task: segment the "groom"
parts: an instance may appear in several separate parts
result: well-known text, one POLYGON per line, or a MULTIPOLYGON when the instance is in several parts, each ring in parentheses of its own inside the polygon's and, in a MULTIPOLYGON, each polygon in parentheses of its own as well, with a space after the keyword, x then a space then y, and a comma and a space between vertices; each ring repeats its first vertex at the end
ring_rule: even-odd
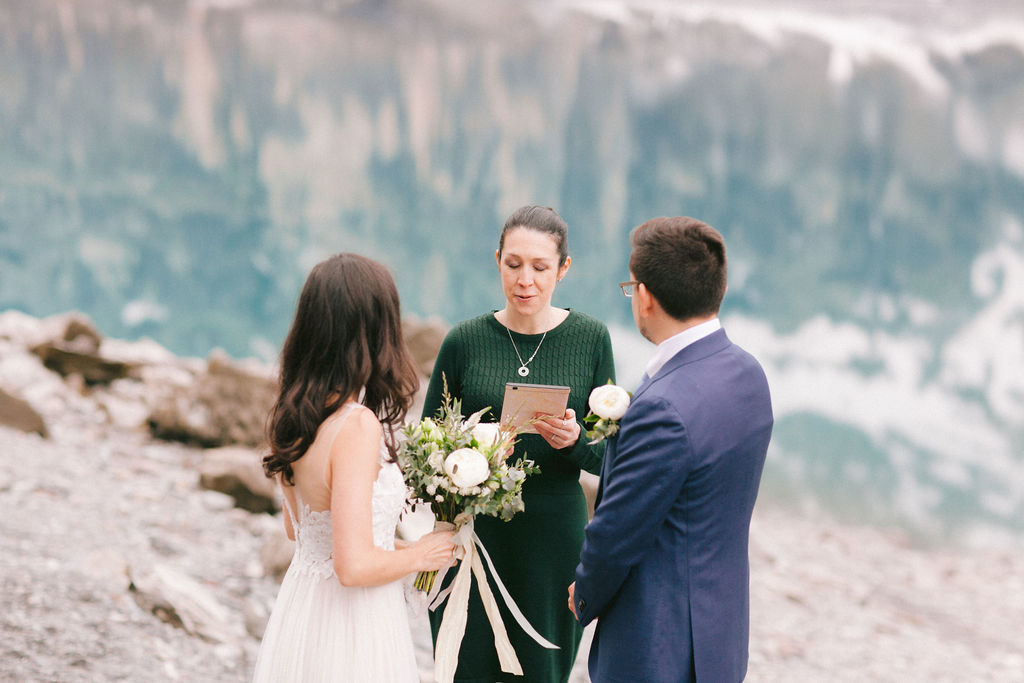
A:
POLYGON ((588 526, 574 585, 569 587, 569 605, 582 625, 599 619, 589 658, 589 674, 595 683, 710 681, 717 683, 741 681, 747 670, 749 630, 749 526, 773 424, 768 384, 759 362, 728 339, 717 316, 726 288, 726 256, 722 236, 710 226, 689 217, 654 218, 632 231, 631 280, 621 286, 632 299, 633 317, 642 335, 657 345, 645 376, 605 453, 594 518, 588 526))

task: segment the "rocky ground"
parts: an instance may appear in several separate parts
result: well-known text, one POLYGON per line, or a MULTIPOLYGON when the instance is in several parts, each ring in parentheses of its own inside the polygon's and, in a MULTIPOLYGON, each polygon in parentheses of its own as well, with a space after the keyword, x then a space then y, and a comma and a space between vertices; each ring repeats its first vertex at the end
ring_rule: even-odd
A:
MULTIPOLYGON (((237 490, 230 495, 200 486, 200 472, 225 451, 157 439, 149 416, 168 401, 167 382, 181 389, 203 380, 207 363, 177 359, 151 344, 131 345, 105 339, 97 351, 147 366, 127 377, 89 386, 74 371, 65 376, 47 368, 29 349, 48 333, 42 322, 0 313, 0 390, 27 403, 43 421, 48 437, 0 425, 0 576, 4 603, 0 615, 0 681, 246 681, 251 670, 260 635, 277 588, 280 522, 270 514, 239 509, 237 490)), ((763 505, 756 513, 752 530, 752 627, 749 681, 1024 681, 1024 551, 975 551, 915 548, 897 534, 804 518, 763 505)), ((414 622, 421 668, 429 681, 429 636, 422 618, 414 622)), ((187 413, 179 422, 211 421, 198 398, 189 403, 177 396, 187 413)), ((584 648, 573 681, 586 681, 584 648)))

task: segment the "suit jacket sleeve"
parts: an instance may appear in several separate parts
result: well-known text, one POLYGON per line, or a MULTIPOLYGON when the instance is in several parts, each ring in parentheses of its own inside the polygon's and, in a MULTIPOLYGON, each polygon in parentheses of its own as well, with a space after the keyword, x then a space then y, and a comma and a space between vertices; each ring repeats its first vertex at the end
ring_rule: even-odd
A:
POLYGON ((576 574, 575 600, 579 621, 585 625, 605 612, 630 572, 652 546, 692 466, 691 449, 683 421, 674 408, 661 398, 645 399, 641 402, 634 403, 622 420, 615 453, 606 472, 602 498, 585 533, 585 540, 576 574))

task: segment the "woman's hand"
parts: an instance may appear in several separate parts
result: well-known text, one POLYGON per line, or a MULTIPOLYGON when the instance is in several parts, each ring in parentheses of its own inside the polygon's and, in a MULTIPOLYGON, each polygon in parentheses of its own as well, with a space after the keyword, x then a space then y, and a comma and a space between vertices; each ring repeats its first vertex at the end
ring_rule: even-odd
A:
POLYGON ((410 549, 418 554, 416 571, 438 571, 450 565, 453 559, 453 553, 455 546, 452 540, 454 533, 450 531, 435 531, 426 535, 411 545, 410 549))
POLYGON ((571 447, 578 441, 581 431, 580 424, 576 421, 574 409, 567 409, 562 417, 538 415, 534 426, 539 434, 555 449, 563 449, 571 447))

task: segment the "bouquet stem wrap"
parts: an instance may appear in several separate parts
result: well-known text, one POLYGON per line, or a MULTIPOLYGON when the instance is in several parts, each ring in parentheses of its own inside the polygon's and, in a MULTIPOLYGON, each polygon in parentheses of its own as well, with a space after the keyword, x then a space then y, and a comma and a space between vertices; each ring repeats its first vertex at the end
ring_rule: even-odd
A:
MULTIPOLYGON (((544 638, 531 625, 518 607, 499 577, 492 561, 474 530, 473 519, 459 523, 453 542, 457 545, 455 555, 461 561, 453 581, 443 592, 439 590, 443 581, 436 581, 428 599, 431 611, 449 598, 438 634, 435 650, 435 682, 440 683, 452 683, 457 666, 459 652, 467 623, 469 595, 472 577, 476 577, 479 592, 494 635, 495 646, 503 672, 519 675, 523 672, 500 615, 499 607, 489 586, 481 557, 486 564, 509 610, 521 628, 536 642, 547 649, 560 649, 544 638)), ((441 571, 442 580, 450 567, 441 571)))

